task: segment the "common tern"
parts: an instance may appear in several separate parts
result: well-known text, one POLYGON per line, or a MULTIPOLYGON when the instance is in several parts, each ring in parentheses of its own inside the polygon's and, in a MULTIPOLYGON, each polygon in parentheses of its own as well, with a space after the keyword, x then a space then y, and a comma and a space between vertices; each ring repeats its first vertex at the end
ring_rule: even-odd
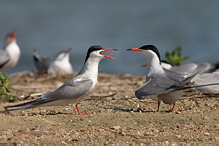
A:
POLYGON ((58 106, 67 105, 71 103, 75 103, 79 115, 84 115, 84 113, 81 113, 78 108, 78 103, 82 98, 86 96, 97 86, 98 70, 99 63, 104 57, 117 60, 109 55, 106 55, 102 54, 103 52, 117 50, 115 49, 109 49, 101 47, 102 46, 95 46, 91 46, 88 50, 86 58, 84 64, 83 68, 80 71, 77 76, 67 82, 60 87, 58 89, 49 91, 42 93, 41 98, 40 98, 36 100, 21 104, 9 106, 6 106, 5 109, 6 111, 21 110, 25 110, 33 108, 40 106, 58 106))
POLYGON ((12 30, 14 31, 12 33, 7 35, 6 37, 5 44, 3 48, 4 49, 0 49, 0 71, 3 71, 11 68, 15 66, 19 60, 20 56, 20 49, 16 41, 16 30, 12 30))
MULTIPOLYGON (((183 98, 182 96, 184 88, 185 89, 194 88, 192 87, 191 86, 191 80, 199 73, 195 73, 191 75, 184 75, 173 72, 166 69, 161 66, 160 61, 160 55, 158 50, 155 46, 151 45, 146 45, 139 48, 136 48, 128 49, 128 51, 136 51, 140 52, 146 56, 147 58, 147 62, 149 69, 147 76, 147 81, 144 85, 140 87, 135 91, 135 95, 138 99, 142 99, 149 98, 157 96, 158 100, 158 106, 157 111, 159 111, 159 109, 161 101, 162 101, 167 104, 173 104, 173 108, 169 111, 174 111, 175 102, 183 98)), ((206 85, 199 85, 199 87, 204 86, 208 86, 206 85)))
POLYGON ((69 49, 59 52, 53 60, 48 57, 43 57, 45 56, 40 55, 34 50, 32 54, 33 54, 33 58, 37 73, 40 74, 44 74, 46 73, 51 75, 52 74, 71 74, 73 73, 73 69, 71 63, 69 61, 69 54, 71 49, 69 49))
POLYGON ((50 64, 48 70, 48 74, 71 74, 73 73, 73 69, 71 63, 69 61, 69 54, 71 49, 70 49, 63 51, 59 52, 55 58, 50 64))

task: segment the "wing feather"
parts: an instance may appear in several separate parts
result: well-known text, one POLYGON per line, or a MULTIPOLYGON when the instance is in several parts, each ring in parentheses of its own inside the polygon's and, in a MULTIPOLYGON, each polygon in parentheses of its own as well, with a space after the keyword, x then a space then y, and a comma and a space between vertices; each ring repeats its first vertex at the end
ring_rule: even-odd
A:
POLYGON ((48 91, 42 94, 42 98, 47 99, 55 100, 66 99, 74 99, 78 98, 82 96, 91 90, 91 86, 92 87, 94 83, 91 79, 79 80, 73 79, 66 83, 56 90, 52 91, 48 91))
POLYGON ((0 50, 0 68, 2 68, 6 63, 10 61, 10 58, 7 52, 3 50, 0 50))

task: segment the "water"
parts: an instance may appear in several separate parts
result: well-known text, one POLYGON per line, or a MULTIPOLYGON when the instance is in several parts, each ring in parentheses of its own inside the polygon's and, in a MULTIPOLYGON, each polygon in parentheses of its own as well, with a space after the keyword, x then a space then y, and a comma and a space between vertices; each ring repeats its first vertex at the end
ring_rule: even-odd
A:
POLYGON ((167 1, 157 0, 159 1, 143 0, 136 1, 128 0, 119 0, 104 1, 100 0, 88 1, 65 1, 55 0, 51 1, 41 0, 36 1, 22 0, 8 0, 6 1, 0 0, 0 45, 2 48, 5 35, 16 27, 17 29, 17 41, 22 50, 21 58, 17 66, 8 72, 12 73, 27 70, 31 70, 34 66, 31 54, 29 53, 28 49, 36 49, 39 53, 49 57, 54 57, 57 52, 72 47, 70 60, 75 71, 79 71, 83 65, 87 49, 92 45, 101 45, 107 48, 115 48, 120 50, 117 52, 109 52, 119 60, 112 60, 107 58, 101 61, 99 68, 102 72, 109 73, 120 73, 145 74, 146 69, 140 66, 146 63, 146 56, 137 52, 125 52, 127 48, 138 47, 148 44, 154 44, 159 50, 163 59, 166 51, 171 51, 177 46, 182 46, 182 55, 192 57, 184 63, 195 62, 213 62, 218 60, 219 50, 219 16, 219 1, 214 0, 210 1, 200 0, 188 1, 190 0, 179 1, 171 0, 167 1))

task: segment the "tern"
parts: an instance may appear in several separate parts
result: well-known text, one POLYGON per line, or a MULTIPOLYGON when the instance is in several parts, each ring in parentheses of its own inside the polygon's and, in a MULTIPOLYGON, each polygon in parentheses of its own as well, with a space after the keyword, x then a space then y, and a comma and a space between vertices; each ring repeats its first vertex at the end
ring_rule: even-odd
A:
POLYGON ((44 74, 46 73, 51 75, 54 74, 71 74, 73 73, 73 69, 71 63, 69 61, 69 54, 71 49, 69 47, 69 49, 59 52, 53 60, 47 57, 40 55, 34 50, 32 54, 33 54, 33 58, 36 69, 38 74, 44 74))
POLYGON ((12 68, 18 63, 20 56, 20 49, 16 41, 16 31, 15 29, 12 33, 7 35, 6 37, 5 44, 3 48, 4 49, 0 49, 0 71, 4 71, 8 69, 12 68))
POLYGON ((50 64, 48 68, 48 74, 71 74, 73 73, 73 69, 71 63, 69 61, 69 54, 71 49, 70 48, 64 51, 62 51, 57 54, 55 58, 50 64))
MULTIPOLYGON (((161 66, 159 50, 154 46, 152 45, 146 45, 139 48, 136 48, 128 49, 128 51, 136 51, 140 52, 146 56, 147 58, 147 62, 149 69, 147 76, 147 81, 144 85, 140 87, 135 91, 135 95, 138 99, 142 99, 149 98, 157 96, 158 100, 158 106, 157 111, 159 111, 159 109, 161 101, 162 101, 167 104, 173 104, 173 108, 169 111, 174 111, 175 102, 181 99, 183 99, 182 94, 183 94, 183 90, 187 89, 192 88, 191 86, 192 82, 190 81, 199 73, 195 73, 190 75, 185 75, 176 73, 172 71, 170 71, 166 69, 161 66)), ((199 85, 199 87, 204 86, 206 86, 211 85, 209 84, 207 85, 199 85)))
POLYGON ((99 62, 104 58, 108 58, 117 60, 109 55, 105 55, 101 53, 108 51, 113 51, 117 49, 102 48, 104 47, 102 47, 97 45, 95 46, 91 46, 88 50, 86 58, 84 64, 83 68, 80 71, 77 76, 67 82, 60 87, 58 89, 49 91, 42 93, 41 98, 26 103, 4 107, 6 111, 21 110, 25 110, 41 106, 60 106, 67 105, 71 103, 75 103, 77 105, 75 105, 79 115, 85 115, 79 111, 78 104, 79 100, 88 95, 97 86, 98 82, 97 80, 98 76, 98 70, 99 62))

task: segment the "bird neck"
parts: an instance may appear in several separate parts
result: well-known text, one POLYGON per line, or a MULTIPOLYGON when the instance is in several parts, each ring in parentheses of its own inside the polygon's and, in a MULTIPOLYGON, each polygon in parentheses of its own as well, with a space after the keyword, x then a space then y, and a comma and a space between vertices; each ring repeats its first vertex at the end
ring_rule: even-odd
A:
POLYGON ((149 65, 149 69, 148 76, 152 76, 154 74, 162 74, 164 71, 160 63, 160 62, 159 58, 151 55, 147 55, 147 64, 149 65))
POLYGON ((12 44, 17 44, 16 41, 16 39, 13 39, 9 38, 7 39, 6 39, 4 48, 8 48, 6 47, 12 44))
POLYGON ((85 74, 83 75, 87 78, 92 78, 96 80, 97 80, 98 72, 98 68, 100 60, 100 58, 87 58, 89 59, 85 62, 84 66, 79 73, 80 74, 85 74))
POLYGON ((69 62, 69 55, 67 54, 63 59, 62 61, 65 62, 69 62))
POLYGON ((20 56, 20 49, 16 42, 16 40, 15 40, 11 42, 5 46, 5 49, 9 54, 12 58, 12 59, 16 56, 20 56))

